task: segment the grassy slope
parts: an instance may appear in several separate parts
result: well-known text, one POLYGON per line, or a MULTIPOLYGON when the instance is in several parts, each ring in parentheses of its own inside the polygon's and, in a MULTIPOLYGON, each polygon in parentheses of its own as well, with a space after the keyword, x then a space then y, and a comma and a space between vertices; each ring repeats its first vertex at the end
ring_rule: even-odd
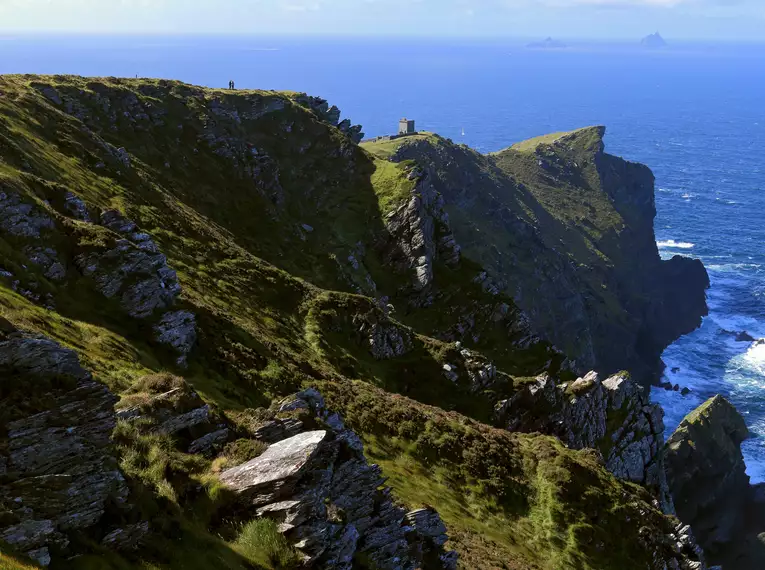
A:
MULTIPOLYGON (((429 451, 409 450, 423 424, 419 403, 396 399, 396 410, 413 418, 416 432, 395 433, 360 420, 389 396, 383 391, 364 393, 366 383, 348 385, 349 377, 484 418, 489 416, 483 401, 444 381, 439 366, 450 347, 426 336, 418 336, 416 352, 402 361, 374 362, 350 333, 324 327, 325 322, 371 302, 347 292, 353 288, 337 264, 359 240, 371 244, 382 228, 381 214, 406 195, 405 171, 373 159, 282 93, 230 92, 193 88, 176 82, 17 77, 0 78, 0 184, 27 197, 56 220, 56 230, 48 236, 69 257, 101 237, 97 228, 60 215, 63 193, 71 190, 95 210, 118 207, 154 237, 178 273, 183 287, 182 304, 197 313, 200 339, 185 377, 205 399, 234 417, 245 409, 261 406, 303 384, 319 382, 368 442, 371 456, 380 461, 406 502, 432 501, 454 527, 455 543, 468 567, 555 568, 616 568, 629 556, 641 556, 629 543, 637 529, 611 534, 612 527, 582 522, 598 503, 611 514, 629 501, 652 512, 640 490, 618 483, 584 454, 569 452, 547 437, 503 434, 471 422, 471 432, 493 434, 492 454, 472 453, 469 468, 454 460, 434 470, 429 451), (218 118, 217 126, 228 137, 245 139, 277 162, 283 202, 271 198, 272 187, 263 187, 199 140, 210 118, 206 107, 217 97, 243 112, 280 102, 285 108, 239 123, 218 118), (120 102, 131 96, 164 111, 160 126, 136 125, 121 112, 120 102), (50 84, 84 105, 88 126, 41 95, 34 85, 50 84), (607 533, 605 555, 590 554, 579 534, 580 527, 591 533, 607 533), (101 141, 128 149, 133 158, 130 170, 115 162, 101 141), (515 465, 507 480, 500 474, 507 460, 515 465), (498 498, 506 485, 517 488, 507 500, 498 498), (356 410, 345 398, 353 394, 364 406, 356 410), (104 109, 104 98, 117 110, 112 118, 104 109), (301 223, 313 226, 313 232, 300 231, 301 223), (578 484, 576 495, 562 488, 578 484)), ((1 314, 21 327, 44 333, 79 352, 86 366, 118 393, 125 394, 145 374, 174 368, 173 356, 152 342, 144 324, 127 318, 115 305, 93 291, 93 284, 71 271, 65 284, 47 282, 34 267, 23 268, 18 242, 0 239, 0 265, 37 282, 55 298, 55 311, 35 305, 0 281, 1 314)), ((153 517, 154 539, 138 555, 151 568, 232 568, 273 564, 241 553, 233 536, 228 543, 207 533, 216 488, 208 480, 209 500, 190 500, 183 490, 205 479, 211 466, 172 450, 166 443, 137 439, 124 446, 124 454, 143 450, 145 467, 133 469, 126 454, 122 467, 134 474, 134 495, 141 499, 144 515, 153 517)), ((467 418, 456 416, 439 424, 440 436, 459 457, 467 418)), ((144 563, 118 559, 96 551, 96 558, 77 560, 76 567, 125 568, 144 563)), ((393 279, 371 259, 367 263, 376 280, 393 279)), ((519 369, 536 366, 512 354, 505 359, 519 369)), ((457 289, 443 299, 444 307, 457 307, 457 289)), ((269 165, 257 180, 269 179, 269 165)), ((467 281, 466 275, 453 279, 458 285, 467 281)), ((423 329, 433 328, 423 316, 423 329)))
POLYGON ((644 489, 615 481, 590 451, 570 451, 553 438, 494 429, 459 415, 422 405, 401 396, 391 395, 360 381, 347 385, 319 383, 331 406, 341 411, 351 427, 363 433, 369 457, 380 463, 399 497, 413 508, 429 504, 437 507, 451 530, 452 546, 460 551, 464 568, 501 568, 534 569, 590 568, 599 570, 650 567, 652 553, 636 535, 632 521, 640 520, 656 539, 668 531, 668 520, 648 504, 650 497, 644 489))

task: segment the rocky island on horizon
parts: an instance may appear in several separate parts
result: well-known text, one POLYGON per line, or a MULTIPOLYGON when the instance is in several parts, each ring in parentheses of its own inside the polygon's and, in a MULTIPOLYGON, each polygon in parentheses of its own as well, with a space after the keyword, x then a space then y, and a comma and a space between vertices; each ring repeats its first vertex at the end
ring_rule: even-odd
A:
POLYGON ((221 568, 432 569, 477 568, 627 568, 705 570, 708 564, 736 560, 740 568, 758 568, 761 490, 748 486, 740 450, 747 428, 731 405, 717 397, 689 416, 665 445, 662 409, 648 399, 646 389, 662 371, 661 354, 670 343, 698 327, 707 312, 708 275, 701 261, 678 256, 661 260, 654 235, 654 178, 649 168, 606 153, 602 126, 534 138, 488 156, 429 132, 361 143, 361 130, 324 99, 300 93, 202 88, 177 81, 0 75, 0 507, 0 563, 5 568, 221 568), (753 512, 744 525, 733 510, 743 504, 753 512))
POLYGON ((547 37, 544 41, 540 41, 529 43, 526 47, 529 49, 566 49, 568 46, 564 43, 558 40, 553 39, 552 37, 547 37))
POLYGON ((645 37, 641 41, 641 46, 648 48, 660 48, 667 47, 668 44, 658 31, 645 37))

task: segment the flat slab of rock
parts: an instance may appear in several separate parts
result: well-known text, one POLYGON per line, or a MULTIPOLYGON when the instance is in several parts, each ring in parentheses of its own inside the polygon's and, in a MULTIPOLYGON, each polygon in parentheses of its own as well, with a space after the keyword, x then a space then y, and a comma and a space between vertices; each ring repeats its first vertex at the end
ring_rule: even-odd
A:
POLYGON ((309 464, 327 435, 326 431, 321 430, 303 433, 271 445, 262 455, 248 462, 223 472, 220 477, 221 482, 229 488, 240 494, 267 494, 284 486, 288 481, 297 479, 309 464))

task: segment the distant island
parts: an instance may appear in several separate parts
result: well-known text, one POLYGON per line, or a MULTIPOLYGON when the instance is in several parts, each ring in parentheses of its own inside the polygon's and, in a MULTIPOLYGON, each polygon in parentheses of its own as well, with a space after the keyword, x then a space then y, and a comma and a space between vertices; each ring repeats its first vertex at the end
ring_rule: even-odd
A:
POLYGON ((667 47, 668 44, 660 34, 659 31, 655 33, 647 36, 641 41, 641 45, 648 48, 658 48, 667 47))
POLYGON ((562 42, 549 37, 543 41, 533 42, 527 45, 527 48, 532 49, 564 49, 568 46, 562 42))

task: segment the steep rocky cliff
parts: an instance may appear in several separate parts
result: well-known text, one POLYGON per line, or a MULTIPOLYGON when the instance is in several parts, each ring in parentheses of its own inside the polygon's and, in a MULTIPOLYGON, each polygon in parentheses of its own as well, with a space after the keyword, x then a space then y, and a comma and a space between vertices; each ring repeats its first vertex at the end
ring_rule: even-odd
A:
MULTIPOLYGON (((169 81, 13 76, 0 78, 0 309, 6 321, 0 341, 0 482, 2 558, 27 556, 53 567, 274 568, 306 564, 318 568, 453 568, 459 559, 466 568, 705 568, 689 529, 672 517, 661 467, 661 415, 626 373, 602 377, 588 369, 647 371, 645 356, 696 323, 703 309, 703 269, 694 261, 644 261, 654 276, 627 288, 627 280, 640 274, 623 253, 629 246, 649 250, 652 198, 642 182, 635 212, 620 213, 619 231, 593 249, 571 227, 556 235, 577 209, 611 212, 629 202, 628 181, 643 168, 620 162, 599 167, 603 185, 584 184, 593 171, 577 164, 551 179, 542 160, 527 162, 513 175, 498 157, 485 157, 432 136, 413 136, 411 159, 399 142, 367 149, 356 144, 361 133, 323 100, 295 93, 211 90, 169 81), (502 205, 489 212, 455 206, 453 190, 469 179, 489 181, 522 207, 507 220, 514 249, 501 271, 477 244, 502 205), (517 182, 523 176, 541 177, 569 201, 561 211, 517 182), (425 160, 433 147, 445 158, 444 171, 425 160), (613 360, 599 360, 611 325, 613 360), (576 338, 567 335, 588 319, 597 324, 576 338), (684 286, 690 288, 682 303, 670 300, 684 286), (460 153, 475 164, 453 162, 450 153, 460 153), (594 348, 584 357, 579 341, 594 348), (614 320, 597 312, 606 306, 614 320)), ((584 154, 605 163, 599 132, 584 154)), ((471 199, 486 206, 493 195, 476 186, 471 199)), ((579 133, 561 151, 579 153, 579 133)))
POLYGON ((396 162, 414 161, 443 199, 445 211, 451 216, 453 233, 464 254, 481 263, 493 278, 496 288, 511 295, 528 317, 533 328, 573 359, 580 373, 595 367, 605 375, 627 368, 639 382, 649 383, 660 370, 660 353, 674 340, 699 326, 701 317, 707 314, 705 292, 710 283, 701 262, 679 257, 663 262, 659 257, 652 228, 655 211, 653 175, 648 168, 604 153, 604 127, 593 127, 527 141, 488 157, 434 135, 400 139, 391 149, 391 143, 369 143, 369 150, 396 162))

